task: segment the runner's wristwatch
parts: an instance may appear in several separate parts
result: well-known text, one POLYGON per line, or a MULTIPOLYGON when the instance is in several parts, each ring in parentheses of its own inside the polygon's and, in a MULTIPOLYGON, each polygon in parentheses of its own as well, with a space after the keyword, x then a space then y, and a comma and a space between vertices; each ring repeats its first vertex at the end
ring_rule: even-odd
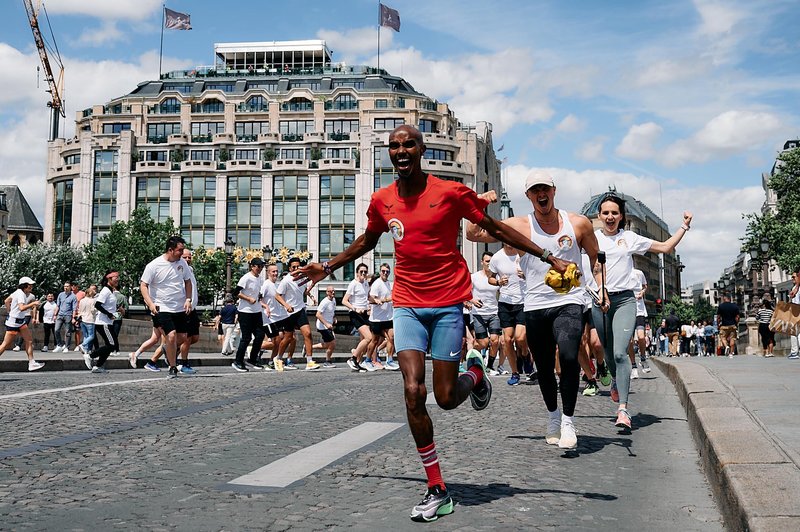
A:
POLYGON ((333 270, 330 266, 328 261, 322 263, 322 267, 325 274, 329 276, 330 275, 332 274, 333 270))
POLYGON ((539 257, 542 262, 548 263, 548 258, 553 254, 548 250, 544 249, 541 256, 539 257))

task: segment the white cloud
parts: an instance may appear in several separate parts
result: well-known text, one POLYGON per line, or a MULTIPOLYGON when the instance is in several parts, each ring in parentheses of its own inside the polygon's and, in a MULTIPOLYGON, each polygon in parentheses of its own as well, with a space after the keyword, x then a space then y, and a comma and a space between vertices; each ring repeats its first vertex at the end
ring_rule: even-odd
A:
MULTIPOLYGON (((579 212, 592 195, 601 193, 612 187, 641 201, 659 216, 663 208, 663 218, 673 234, 681 224, 684 209, 691 211, 694 216, 691 230, 678 246, 677 251, 686 267, 682 277, 683 283, 688 284, 704 280, 716 280, 724 268, 732 262, 738 254, 746 223, 741 216, 741 212, 754 212, 759 210, 764 199, 764 192, 759 186, 738 188, 701 186, 672 186, 663 190, 663 197, 659 192, 661 188, 658 180, 633 174, 606 170, 593 170, 579 171, 563 168, 544 168, 552 174, 557 187, 556 205, 568 211, 579 212)), ((526 174, 535 168, 522 165, 511 165, 507 171, 507 191, 516 214, 523 215, 531 211, 531 205, 522 192, 526 174)))
POLYGON ((116 22, 112 20, 106 20, 98 28, 89 28, 83 31, 77 41, 78 45, 98 46, 125 39, 126 35, 118 28, 116 22))
POLYGON ((597 137, 584 143, 575 150, 575 156, 581 160, 589 162, 594 162, 596 163, 605 161, 604 151, 606 139, 605 137, 597 137))
POLYGON ((697 59, 668 59, 654 60, 651 56, 646 59, 642 58, 645 63, 637 72, 635 79, 635 84, 637 87, 644 88, 662 85, 666 85, 685 81, 695 79, 698 75, 703 73, 707 66, 704 61, 697 59))
POLYGON ((116 0, 112 1, 106 0, 47 0, 46 5, 47 12, 52 15, 58 14, 73 15, 84 15, 104 19, 120 19, 140 21, 148 18, 161 7, 162 0, 116 0))
POLYGON ((573 114, 568 114, 556 127, 556 131, 563 133, 572 133, 579 132, 584 130, 586 126, 586 122, 580 119, 573 114))
POLYGON ((735 26, 746 19, 747 14, 743 12, 730 2, 723 2, 715 0, 695 0, 694 4, 701 18, 701 24, 698 29, 698 33, 712 38, 732 34, 735 26))
MULTIPOLYGON (((317 32, 317 37, 324 40, 335 55, 335 61, 343 61, 352 64, 362 57, 374 54, 377 46, 376 31, 374 27, 365 27, 348 30, 344 32, 322 29, 317 32)), ((394 31, 381 31, 380 42, 382 52, 390 49, 393 41, 394 31)))
POLYGON ((785 138, 790 133, 781 118, 773 113, 765 112, 731 110, 715 116, 700 130, 689 138, 679 140, 667 147, 660 159, 663 164, 670 167, 676 167, 689 162, 704 162, 717 158, 724 158, 760 147, 773 142, 775 138, 785 138))
POLYGON ((663 128, 654 122, 646 122, 648 123, 634 125, 629 128, 628 132, 616 149, 615 152, 618 156, 628 158, 640 160, 653 158, 657 153, 655 145, 663 132, 663 128))

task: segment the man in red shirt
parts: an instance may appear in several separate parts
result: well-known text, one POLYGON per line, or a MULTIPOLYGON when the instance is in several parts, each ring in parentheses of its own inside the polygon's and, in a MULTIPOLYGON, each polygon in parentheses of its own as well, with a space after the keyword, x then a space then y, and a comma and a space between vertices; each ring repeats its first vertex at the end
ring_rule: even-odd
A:
POLYGON ((408 422, 428 479, 428 489, 422 501, 412 509, 411 518, 415 521, 432 521, 453 511, 453 502, 442 479, 433 437, 433 424, 426 410, 425 355, 429 345, 433 361, 433 390, 438 405, 444 409, 453 409, 469 397, 475 410, 486 408, 491 396, 491 386, 484 374, 482 356, 476 351, 471 351, 467 358, 468 372, 458 375, 463 329, 462 303, 472 298, 470 271, 457 246, 461 218, 465 218, 483 228, 497 239, 549 262, 557 271, 564 273, 569 263, 548 254, 517 231, 485 214, 489 200, 496 201, 496 193, 490 192, 480 197, 471 189, 459 183, 439 179, 422 171, 421 160, 426 148, 421 133, 412 126, 402 125, 389 134, 389 155, 400 179, 374 193, 369 206, 367 229, 346 250, 327 262, 309 264, 295 274, 299 281, 319 282, 339 267, 349 263, 375 248, 382 233, 389 232, 395 242, 396 265, 393 291, 395 347, 404 382, 404 393, 408 422))

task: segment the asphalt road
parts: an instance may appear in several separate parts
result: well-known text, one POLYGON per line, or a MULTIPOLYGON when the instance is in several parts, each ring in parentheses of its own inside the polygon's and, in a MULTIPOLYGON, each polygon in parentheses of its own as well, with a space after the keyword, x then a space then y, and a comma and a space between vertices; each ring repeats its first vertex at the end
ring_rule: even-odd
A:
MULTIPOLYGON (((143 370, 114 370, 103 376, 84 372, 0 373, 0 528, 16 530, 142 529, 147 530, 225 530, 420 529, 407 515, 425 491, 425 475, 405 424, 400 373, 353 374, 342 364, 333 371, 235 374, 228 368, 201 368, 199 375, 171 380, 143 370), (326 459, 329 463, 285 487, 244 486, 230 482, 280 460, 286 471, 302 476, 304 467, 326 459), (344 431, 365 426, 368 421, 399 424, 367 445, 347 454, 346 444, 358 449, 361 443, 344 431)), ((634 384, 630 407, 635 427, 631 435, 619 434, 613 423, 614 406, 607 395, 579 398, 576 421, 579 437, 578 452, 565 453, 544 444, 545 411, 537 385, 506 386, 504 378, 494 378, 494 397, 487 410, 477 413, 466 403, 449 413, 430 405, 443 474, 457 504, 454 512, 435 523, 436 530, 526 529, 613 530, 722 530, 721 518, 699 464, 684 412, 669 381, 655 369, 634 384)))

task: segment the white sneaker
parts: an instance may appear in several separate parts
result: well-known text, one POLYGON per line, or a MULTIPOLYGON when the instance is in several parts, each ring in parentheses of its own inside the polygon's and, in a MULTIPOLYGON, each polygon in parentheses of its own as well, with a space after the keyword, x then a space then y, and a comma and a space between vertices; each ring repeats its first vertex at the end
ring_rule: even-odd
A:
POLYGON ((43 346, 41 350, 43 352, 48 352, 48 346, 43 346))
POLYGON ((630 377, 632 379, 638 379, 639 377, 638 368, 633 366, 630 377))
POLYGON ((729 353, 728 356, 728 358, 732 358, 734 357, 733 353, 729 353))
POLYGON ((558 418, 549 418, 546 433, 545 440, 548 445, 555 445, 559 443, 561 436, 561 421, 560 417, 558 418))
POLYGON ((12 350, 16 352, 20 351, 21 350, 20 346, 15 346, 12 350))
POLYGON ((41 369, 45 364, 34 360, 30 360, 28 366, 28 371, 35 371, 41 369))
POLYGON ((87 369, 92 370, 93 368, 93 364, 91 356, 88 354, 84 354, 83 357, 87 369))
POLYGON ((562 423, 560 429, 561 436, 558 442, 558 447, 562 449, 575 449, 577 446, 577 436, 573 423, 562 423))
POLYGON ((645 372, 646 374, 651 372, 651 368, 648 366, 643 366, 642 370, 643 370, 644 374, 645 372))
POLYGON ((137 357, 135 352, 131 352, 129 356, 129 362, 132 368, 135 369, 137 368, 137 357))
POLYGON ((107 369, 101 366, 94 366, 91 370, 92 373, 107 373, 108 371, 107 369))
POLYGON ((74 352, 80 352, 81 350, 81 346, 79 345, 75 347, 74 352))

